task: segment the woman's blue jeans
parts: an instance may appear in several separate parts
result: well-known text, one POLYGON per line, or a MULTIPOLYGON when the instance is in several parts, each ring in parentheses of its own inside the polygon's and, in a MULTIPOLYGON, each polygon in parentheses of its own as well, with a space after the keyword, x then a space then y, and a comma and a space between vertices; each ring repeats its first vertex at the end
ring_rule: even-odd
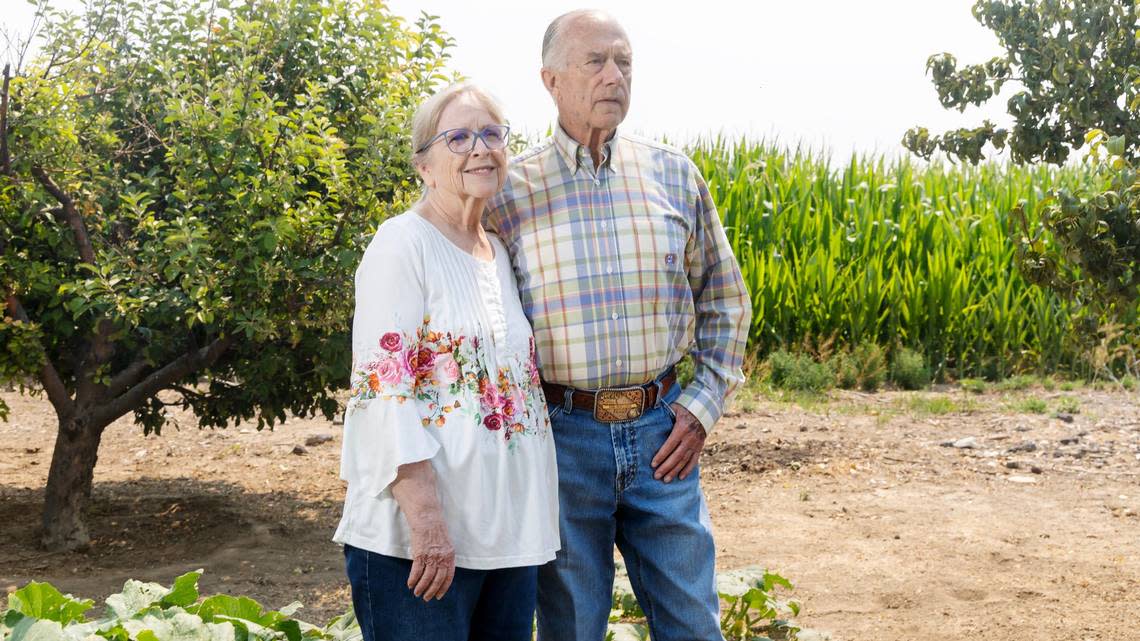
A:
POLYGON ((412 561, 379 554, 345 544, 346 570, 351 586, 353 607, 365 641, 531 641, 533 632, 536 570, 534 566, 489 570, 456 569, 453 583, 442 599, 426 602, 416 597, 406 584, 412 561))
POLYGON ((626 564, 633 590, 646 615, 653 641, 722 641, 719 623, 719 602, 715 586, 715 549, 707 507, 699 482, 699 470, 669 483, 654 479, 650 462, 673 428, 674 416, 668 405, 680 395, 679 386, 674 385, 659 404, 634 421, 608 424, 595 421, 590 412, 572 408, 564 399, 548 398, 557 455, 559 478, 561 550, 554 561, 538 568, 538 636, 540 641, 602 641, 611 609, 614 574, 613 550, 615 542, 626 564))

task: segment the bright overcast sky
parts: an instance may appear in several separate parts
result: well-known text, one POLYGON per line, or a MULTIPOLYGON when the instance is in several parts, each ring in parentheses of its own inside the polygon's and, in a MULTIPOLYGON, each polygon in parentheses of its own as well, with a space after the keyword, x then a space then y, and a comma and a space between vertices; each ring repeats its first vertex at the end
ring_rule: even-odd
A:
MULTIPOLYGON (((984 117, 1007 124, 1003 100, 960 114, 942 109, 924 68, 928 55, 948 50, 963 64, 985 61, 1001 52, 994 35, 972 19, 972 0, 819 0, 800 2, 785 0, 697 0, 683 4, 646 0, 613 0, 604 6, 627 28, 634 50, 633 98, 625 128, 676 142, 721 132, 734 136, 742 134, 830 149, 840 161, 852 152, 903 153, 899 141, 908 127, 921 123, 934 131, 979 124, 984 117)), ((554 108, 539 79, 541 37, 550 20, 563 12, 586 5, 576 2, 525 0, 391 0, 390 9, 413 20, 423 11, 436 16, 456 42, 450 66, 489 89, 503 102, 512 125, 526 133, 541 134, 555 118, 554 108)), ((8 9, 1 20, 9 30, 27 28, 31 10, 22 0, 0 0, 8 9)))

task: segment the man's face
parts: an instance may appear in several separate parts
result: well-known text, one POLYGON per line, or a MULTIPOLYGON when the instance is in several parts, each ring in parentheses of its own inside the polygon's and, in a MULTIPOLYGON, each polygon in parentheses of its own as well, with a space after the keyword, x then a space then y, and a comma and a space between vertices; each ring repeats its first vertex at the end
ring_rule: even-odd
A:
POLYGON ((574 137, 587 136, 593 129, 608 132, 617 128, 628 112, 632 74, 632 51, 626 36, 620 26, 611 21, 583 18, 571 23, 563 35, 565 67, 561 69, 549 71, 547 86, 555 100, 563 127, 574 137))

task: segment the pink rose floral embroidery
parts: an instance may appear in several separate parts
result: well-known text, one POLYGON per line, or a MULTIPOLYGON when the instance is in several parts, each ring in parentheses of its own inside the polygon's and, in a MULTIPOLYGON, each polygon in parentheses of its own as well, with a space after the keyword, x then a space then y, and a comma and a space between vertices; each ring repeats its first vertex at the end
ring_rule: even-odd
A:
POLYGON ((413 335, 391 332, 382 333, 375 349, 366 354, 354 354, 350 412, 369 399, 416 400, 424 428, 448 428, 473 422, 490 434, 501 435, 509 448, 515 450, 519 436, 546 434, 547 424, 541 401, 533 338, 529 343, 525 361, 510 359, 515 365, 489 370, 483 342, 476 336, 468 337, 430 329, 430 319, 425 317, 423 324, 413 335))
POLYGON ((530 381, 533 386, 540 386, 541 382, 539 370, 537 364, 536 348, 535 339, 531 336, 529 343, 529 356, 527 364, 530 376, 530 381))
POLYGON ((496 413, 494 414, 488 414, 483 420, 483 424, 485 428, 491 431, 499 431, 504 425, 504 421, 501 415, 496 413))
POLYGON ((488 379, 482 379, 479 384, 481 389, 480 402, 485 411, 492 413, 498 412, 502 408, 503 400, 496 385, 488 379))
POLYGON ((410 348, 396 352, 395 357, 399 362, 402 369, 410 375, 414 373, 414 366, 415 348, 410 348))
POLYGON ((396 358, 387 358, 375 364, 373 372, 378 380, 383 385, 392 386, 398 384, 407 374, 407 373, 396 358))
POLYGON ((450 385, 456 382, 460 378, 461 374, 460 368, 454 357, 450 354, 441 354, 436 358, 435 367, 440 384, 450 385))
POLYGON ((430 374, 434 367, 437 354, 427 347, 424 347, 419 349, 416 355, 414 365, 414 372, 419 376, 430 374))
POLYGON ((521 411, 526 405, 525 395, 522 389, 517 386, 510 386, 508 399, 504 405, 504 413, 509 417, 516 418, 516 412, 521 411), (507 405, 511 408, 509 412, 506 409, 507 405))
POLYGON ((395 352, 401 350, 403 346, 402 338, 398 333, 392 332, 388 332, 383 335, 380 340, 380 348, 389 352, 395 352))

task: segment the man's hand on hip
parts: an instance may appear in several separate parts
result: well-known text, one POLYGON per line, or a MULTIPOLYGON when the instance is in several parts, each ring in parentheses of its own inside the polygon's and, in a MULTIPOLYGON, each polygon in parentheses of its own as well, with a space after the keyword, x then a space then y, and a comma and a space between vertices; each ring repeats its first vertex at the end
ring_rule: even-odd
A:
POLYGON ((683 480, 696 468, 707 436, 706 430, 696 417, 685 408, 677 403, 672 403, 671 407, 676 415, 674 426, 668 438, 653 458, 651 464, 655 471, 654 477, 667 483, 678 477, 683 480))

